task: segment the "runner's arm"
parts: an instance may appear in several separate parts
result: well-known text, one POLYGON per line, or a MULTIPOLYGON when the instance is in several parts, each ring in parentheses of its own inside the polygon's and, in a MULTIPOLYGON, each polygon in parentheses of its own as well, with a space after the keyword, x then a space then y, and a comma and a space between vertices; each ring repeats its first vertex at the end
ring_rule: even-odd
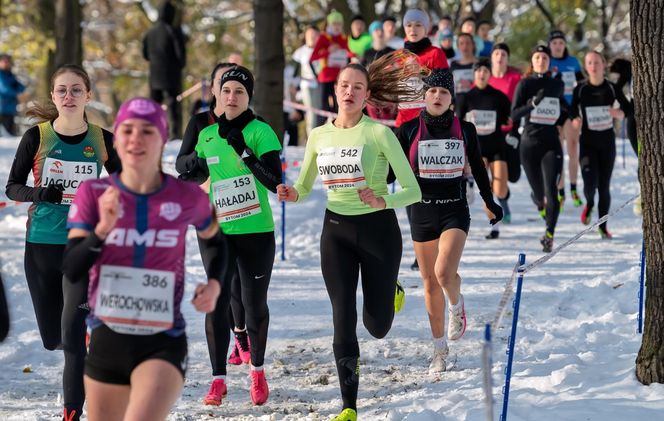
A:
POLYGON ((39 202, 43 200, 41 196, 47 189, 42 187, 31 187, 26 185, 28 177, 34 166, 34 160, 39 147, 39 128, 35 126, 26 131, 19 144, 16 153, 9 175, 6 187, 6 195, 9 199, 22 202, 39 202))

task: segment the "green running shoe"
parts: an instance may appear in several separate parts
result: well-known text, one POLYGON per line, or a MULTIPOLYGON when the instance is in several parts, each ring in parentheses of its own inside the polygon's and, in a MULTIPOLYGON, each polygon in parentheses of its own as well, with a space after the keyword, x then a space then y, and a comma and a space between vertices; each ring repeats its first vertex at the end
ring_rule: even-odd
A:
POLYGON ((337 416, 330 421, 357 421, 357 413, 354 409, 346 408, 337 416))
POLYGON ((396 284, 396 288, 394 300, 394 305, 395 313, 399 313, 403 308, 405 299, 405 292, 399 281, 397 280, 396 284))
POLYGON ((583 205, 583 201, 582 200, 575 189, 571 191, 572 202, 575 207, 579 207, 583 205))

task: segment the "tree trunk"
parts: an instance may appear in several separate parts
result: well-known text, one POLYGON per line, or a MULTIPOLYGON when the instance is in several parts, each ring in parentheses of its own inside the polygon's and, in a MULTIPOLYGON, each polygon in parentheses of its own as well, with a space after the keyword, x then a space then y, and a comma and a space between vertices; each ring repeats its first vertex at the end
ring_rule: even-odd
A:
POLYGON ((630 13, 634 71, 634 92, 637 126, 641 145, 640 170, 643 212, 643 228, 646 256, 646 273, 647 285, 645 305, 645 322, 642 343, 636 361, 636 376, 643 384, 664 383, 664 186, 662 182, 664 175, 664 133, 664 104, 661 100, 664 96, 664 77, 662 73, 664 66, 664 49, 660 41, 664 36, 664 6, 661 0, 632 0, 630 13))
POLYGON ((82 39, 81 32, 82 12, 79 0, 57 0, 55 7, 55 34, 56 42, 55 61, 54 63, 56 68, 64 64, 76 64, 81 65, 82 61, 82 39))
POLYGON ((284 8, 282 0, 254 0, 255 32, 254 44, 255 52, 255 77, 254 102, 256 113, 265 119, 268 124, 273 128, 279 139, 283 139, 284 128, 283 124, 284 72, 283 24, 284 8))
POLYGON ((358 4, 360 15, 362 15, 365 20, 367 24, 367 28, 376 18, 376 14, 375 3, 377 3, 373 0, 358 0, 358 4))

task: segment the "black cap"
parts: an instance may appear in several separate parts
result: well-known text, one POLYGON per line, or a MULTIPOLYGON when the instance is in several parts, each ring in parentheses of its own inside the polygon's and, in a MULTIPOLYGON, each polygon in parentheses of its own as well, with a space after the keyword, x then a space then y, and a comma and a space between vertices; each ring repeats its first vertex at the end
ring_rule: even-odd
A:
POLYGON ((484 67, 491 71, 491 64, 489 59, 487 58, 481 58, 473 64, 473 71, 477 71, 479 68, 484 67))
POLYGON ((454 90, 454 82, 453 73, 447 68, 434 68, 429 75, 422 80, 427 89, 431 87, 441 87, 447 89, 450 93, 453 99, 455 95, 454 90))
POLYGON ((475 18, 472 16, 467 16, 461 19, 461 25, 468 21, 471 21, 475 23, 477 22, 475 18))
POLYGON ((509 56, 510 55, 510 51, 509 46, 505 43, 495 43, 492 48, 492 52, 496 50, 504 50, 508 55, 509 56))
POLYGON ((559 30, 555 30, 550 32, 548 42, 550 42, 554 39, 559 38, 564 40, 562 41, 566 41, 566 39, 565 34, 561 31, 559 30))
POLYGON ((385 16, 382 21, 384 22, 389 21, 396 23, 396 18, 393 16, 385 16))
POLYGON ((538 52, 547 54, 550 58, 551 56, 551 52, 549 48, 547 46, 543 45, 540 45, 536 46, 531 55, 533 55, 538 52))
POLYGON ((351 19, 351 23, 357 20, 359 20, 366 23, 366 22, 363 16, 358 14, 359 15, 354 15, 351 19))

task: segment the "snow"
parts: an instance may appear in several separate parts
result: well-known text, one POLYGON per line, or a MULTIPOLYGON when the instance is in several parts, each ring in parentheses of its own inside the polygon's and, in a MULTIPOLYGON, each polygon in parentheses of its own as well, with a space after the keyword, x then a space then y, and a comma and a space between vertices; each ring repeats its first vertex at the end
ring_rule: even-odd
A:
MULTIPOLYGON (((641 339, 636 330, 639 259, 642 237, 641 220, 633 215, 630 206, 608 221, 615 239, 603 242, 594 231, 525 276, 520 310, 508 414, 509 421, 661 419, 664 408, 664 385, 642 386, 634 376, 634 363, 641 339)), ((400 279, 406 290, 406 308, 396 316, 392 330, 384 340, 373 339, 358 322, 361 356, 361 375, 358 408, 360 419, 397 421, 484 420, 481 358, 484 324, 493 319, 505 284, 521 251, 527 253, 527 264, 542 256, 538 240, 544 229, 529 199, 527 182, 524 177, 512 187, 513 224, 502 226, 500 240, 485 241, 488 225, 477 198, 472 206, 473 223, 460 266, 469 328, 464 338, 449 345, 457 360, 453 370, 433 378, 426 373, 432 348, 419 274, 408 269, 414 257, 404 210, 397 211, 405 240, 400 279)), ((331 308, 320 273, 318 246, 325 200, 319 184, 306 203, 287 205, 287 260, 282 262, 278 251, 269 296, 271 319, 265 369, 272 394, 266 406, 252 407, 248 392, 248 367, 229 366, 229 394, 220 407, 204 407, 200 402, 209 385, 211 373, 205 341, 203 317, 187 301, 183 304, 190 346, 190 366, 182 396, 168 420, 200 420, 216 418, 235 420, 326 420, 340 411, 341 403, 331 346, 332 328, 331 308)), ((23 250, 27 204, 0 209, 0 249, 2 253, 2 271, 10 302, 12 326, 9 338, 0 346, 0 420, 52 420, 61 419, 61 393, 62 353, 43 350, 23 272, 23 250)), ((613 181, 613 209, 637 193, 636 160, 628 146, 624 169, 620 141, 613 181)), ((501 411, 507 337, 512 313, 510 309, 495 334, 493 351, 494 409, 496 420, 501 411)), ((579 222, 581 210, 568 203, 561 215, 555 243, 560 245, 585 227, 579 222)), ((188 233, 186 297, 191 297, 195 283, 203 276, 193 231, 188 233)), ((0 138, 0 185, 5 185, 18 138, 0 138)), ((288 148, 289 182, 296 178, 303 148, 288 148)), ((179 143, 168 144, 163 168, 170 172, 179 143)), ((281 205, 274 202, 278 246, 280 242, 281 205)))

